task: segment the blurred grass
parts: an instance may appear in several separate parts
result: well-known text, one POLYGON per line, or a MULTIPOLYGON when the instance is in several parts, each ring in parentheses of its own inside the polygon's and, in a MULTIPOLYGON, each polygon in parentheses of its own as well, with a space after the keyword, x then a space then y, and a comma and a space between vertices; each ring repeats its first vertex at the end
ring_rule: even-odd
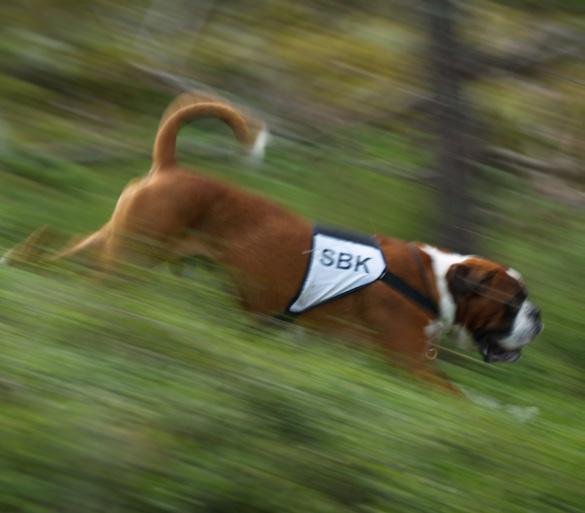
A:
MULTIPOLYGON (((0 267, 0 513, 96 512, 123 513, 377 512, 580 513, 585 503, 584 373, 585 215, 582 211, 535 195, 528 182, 490 168, 476 196, 486 227, 480 235, 486 254, 522 271, 547 327, 515 366, 489 366, 447 344, 437 364, 474 399, 461 402, 416 382, 369 348, 359 348, 329 336, 297 329, 266 327, 241 313, 222 274, 198 267, 190 279, 176 279, 164 270, 138 271, 135 282, 108 289, 62 271, 46 276, 0 267)), ((274 137, 265 163, 256 168, 237 158, 201 157, 209 149, 233 150, 230 133, 212 123, 183 131, 180 160, 195 163, 201 171, 273 198, 308 218, 368 232, 433 242, 434 191, 418 181, 414 170, 429 167, 428 142, 385 119, 428 88, 422 63, 424 31, 406 3, 300 2, 216 2, 209 18, 194 30, 201 4, 153 2, 8 0, 0 5, 0 111, 0 251, 9 247, 41 224, 50 224, 67 234, 92 232, 106 220, 127 180, 148 171, 151 140, 170 94, 151 76, 138 72, 134 64, 193 79, 240 95, 278 118, 289 116, 285 128, 315 141, 310 145, 274 137), (393 130, 369 128, 367 120, 372 120, 393 130), (384 175, 398 169, 411 180, 384 175), (150 6, 159 11, 146 23, 150 6)), ((494 143, 544 159, 565 152, 582 161, 583 64, 579 60, 556 67, 541 81, 493 76, 470 87, 474 101, 489 120, 494 143)), ((481 14, 466 20, 465 38, 484 49, 501 51, 532 32, 542 21, 583 29, 582 2, 546 2, 550 10, 537 9, 538 0, 474 3, 481 14)))
MULTIPOLYGON (((221 274, 198 268, 191 279, 175 279, 164 270, 140 271, 137 282, 109 289, 67 274, 41 276, 14 269, 0 269, 1 331, 0 390, 3 406, 0 440, 0 512, 96 511, 123 512, 242 512, 297 511, 581 512, 585 461, 583 450, 583 330, 582 251, 585 241, 582 215, 527 194, 524 183, 512 178, 507 189, 496 200, 505 220, 485 236, 492 252, 524 272, 531 291, 544 313, 546 330, 516 366, 486 366, 474 355, 444 354, 440 366, 475 398, 475 402, 456 400, 416 382, 369 349, 352 347, 324 335, 287 328, 264 328, 239 310, 221 274)), ((323 150, 276 139, 259 169, 236 159, 198 158, 202 170, 270 196, 308 217, 367 231, 378 231, 406 238, 419 238, 432 211, 428 191, 416 183, 372 173, 348 164, 358 154, 394 156, 401 166, 424 165, 426 156, 408 154, 400 137, 366 130, 354 147, 331 146, 323 150)), ((75 166, 16 153, 1 165, 0 217, 3 221, 2 246, 6 247, 36 225, 46 221, 68 231, 90 231, 106 219, 125 181, 149 168, 144 150, 127 161, 75 166)), ((182 137, 184 161, 196 161, 189 140, 215 145, 227 134, 189 130, 182 137)))

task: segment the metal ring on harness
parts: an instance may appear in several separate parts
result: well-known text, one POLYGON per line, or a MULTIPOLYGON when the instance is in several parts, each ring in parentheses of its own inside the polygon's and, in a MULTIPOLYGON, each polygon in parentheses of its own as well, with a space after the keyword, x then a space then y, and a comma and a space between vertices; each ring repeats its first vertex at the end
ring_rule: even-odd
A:
POLYGON ((433 345, 427 349, 425 353, 425 358, 426 356, 427 360, 432 361, 436 359, 438 355, 438 349, 433 345))

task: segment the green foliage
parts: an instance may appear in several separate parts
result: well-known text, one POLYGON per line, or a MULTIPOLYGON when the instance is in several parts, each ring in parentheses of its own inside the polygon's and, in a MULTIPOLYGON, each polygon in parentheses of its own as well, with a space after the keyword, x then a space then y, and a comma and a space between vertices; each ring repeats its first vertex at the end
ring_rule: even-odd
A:
MULTIPOLYGON (((584 354, 580 334, 585 327, 578 313, 583 300, 581 259, 583 220, 561 207, 527 196, 524 183, 511 180, 495 204, 509 219, 489 234, 491 251, 524 272, 531 292, 544 311, 546 331, 526 352, 522 362, 507 367, 487 366, 474 357, 444 352, 441 367, 473 397, 473 401, 456 400, 416 382, 370 349, 346 346, 333 338, 288 327, 266 328, 241 313, 220 273, 197 267, 191 279, 176 279, 163 270, 137 271, 135 281, 106 288, 64 272, 45 276, 8 268, 0 269, 1 391, 4 418, 0 428, 0 510, 22 513, 64 511, 160 512, 385 511, 579 512, 582 504, 583 454, 578 450, 582 439, 584 354)), ((386 177, 343 164, 356 154, 355 148, 324 152, 276 140, 263 167, 254 169, 236 161, 206 160, 205 171, 280 200, 312 217, 361 229, 418 238, 429 208, 423 190, 400 179, 386 177)), ((144 162, 128 163, 115 169, 81 167, 88 177, 102 176, 101 191, 113 194, 110 203, 87 195, 84 204, 97 203, 91 216, 69 195, 45 195, 49 189, 31 181, 8 183, 2 190, 3 199, 26 190, 29 203, 21 207, 24 215, 37 200, 47 216, 58 215, 66 226, 89 230, 107 218, 119 184, 144 168, 144 162)), ((366 155, 385 155, 390 146, 403 164, 421 163, 425 156, 409 157, 400 138, 362 130, 358 147, 366 155)), ((3 220, 15 205, 1 201, 3 220)))
MULTIPOLYGON (((446 343, 438 363, 472 399, 460 401, 412 380, 371 348, 350 346, 335 337, 287 327, 268 327, 242 314, 221 273, 197 266, 191 279, 176 279, 164 269, 141 271, 128 283, 105 287, 64 271, 34 273, 0 267, 0 509, 2 513, 104 512, 118 513, 345 512, 575 513, 582 511, 585 461, 583 451, 585 346, 582 342, 585 270, 581 262, 585 246, 583 213, 536 196, 526 181, 490 169, 492 190, 482 189, 476 194, 487 228, 480 236, 488 255, 521 270, 544 316, 545 332, 526 351, 521 363, 492 367, 446 343)), ((173 31, 156 26, 146 44, 139 33, 149 1, 52 2, 2 2, 0 50, 0 251, 8 248, 40 224, 50 224, 66 235, 91 231, 105 222, 126 182, 148 170, 150 148, 160 114, 170 97, 129 63, 181 73, 267 104, 276 90, 286 104, 283 116, 297 121, 295 107, 315 104, 346 120, 364 113, 379 120, 380 112, 424 86, 420 66, 422 32, 419 26, 399 23, 410 10, 400 1, 390 17, 383 17, 387 3, 327 2, 216 2, 203 29, 194 36, 190 28, 195 16, 174 17, 173 31)), ((430 143, 399 126, 391 133, 363 125, 341 128, 334 122, 317 127, 304 123, 302 133, 313 145, 273 137, 266 162, 257 168, 242 160, 200 156, 202 148, 226 148, 229 135, 212 124, 183 132, 180 143, 181 161, 196 162, 200 172, 228 180, 280 202, 308 218, 361 230, 432 242, 433 190, 420 183, 414 169, 428 168, 430 143), (389 176, 398 167, 406 177, 389 176), (315 127, 327 133, 318 141, 315 127)), ((499 139, 514 147, 543 146, 547 127, 556 127, 554 96, 543 102, 534 86, 495 78, 473 90, 478 103, 497 118, 499 139)), ((563 94, 563 104, 575 115, 582 106, 579 85, 551 78, 548 87, 563 94)), ((493 33, 508 32, 509 1, 493 33)), ((168 18, 178 4, 162 3, 168 18)))
POLYGON ((30 150, 25 153, 21 151, 11 155, 6 155, 0 158, 0 166, 19 177, 33 181, 37 184, 46 186, 66 192, 75 191, 83 195, 83 191, 91 190, 94 185, 89 174, 80 166, 61 160, 42 152, 36 153, 30 150))

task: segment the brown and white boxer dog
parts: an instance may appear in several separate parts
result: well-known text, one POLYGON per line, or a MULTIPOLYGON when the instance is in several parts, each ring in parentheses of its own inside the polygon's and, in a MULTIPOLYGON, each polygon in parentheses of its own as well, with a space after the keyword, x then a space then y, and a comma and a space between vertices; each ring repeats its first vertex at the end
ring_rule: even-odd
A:
POLYGON ((373 342, 416 375, 453 391, 458 392, 431 364, 436 337, 452 329, 474 339, 486 362, 511 362, 517 360, 521 351, 542 329, 539 311, 528 299, 524 283, 517 272, 482 258, 455 254, 426 245, 410 243, 384 236, 354 237, 330 231, 318 231, 302 218, 271 201, 218 180, 192 173, 177 164, 175 154, 177 133, 183 124, 196 118, 219 118, 230 126, 236 138, 255 156, 263 153, 268 135, 263 124, 253 121, 224 101, 195 94, 184 94, 174 101, 164 115, 154 144, 153 165, 148 175, 129 184, 122 193, 109 221, 97 231, 58 253, 45 258, 38 249, 48 232, 40 230, 4 256, 3 264, 73 260, 102 275, 119 272, 125 263, 152 266, 165 261, 174 265, 191 256, 203 256, 221 264, 233 279, 244 309, 257 314, 294 316, 297 322, 359 336, 373 342))

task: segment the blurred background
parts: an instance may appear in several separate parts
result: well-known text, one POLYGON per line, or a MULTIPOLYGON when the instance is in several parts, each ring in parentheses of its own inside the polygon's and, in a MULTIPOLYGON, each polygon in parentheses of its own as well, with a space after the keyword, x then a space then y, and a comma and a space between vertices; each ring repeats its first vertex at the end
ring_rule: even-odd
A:
POLYGON ((44 223, 68 235, 93 231, 107 219, 125 183, 149 169, 151 146, 161 113, 175 95, 190 88, 211 91, 251 108, 270 125, 273 136, 264 163, 255 167, 241 158, 228 130, 216 122, 200 122, 181 132, 179 158, 205 172, 268 196, 312 220, 483 254, 522 271, 547 327, 516 365, 489 366, 445 340, 438 364, 474 401, 455 400, 412 380, 373 351, 306 331, 260 327, 239 310, 221 274, 197 267, 190 279, 176 279, 164 270, 142 271, 144 279, 120 288, 99 287, 73 275, 42 276, 12 268, 0 268, 0 513, 89 512, 517 512, 582 512, 585 504, 585 383, 584 305, 585 299, 585 3, 581 0, 371 0, 365 3, 351 0, 4 0, 0 6, 0 246, 2 252, 44 223))

